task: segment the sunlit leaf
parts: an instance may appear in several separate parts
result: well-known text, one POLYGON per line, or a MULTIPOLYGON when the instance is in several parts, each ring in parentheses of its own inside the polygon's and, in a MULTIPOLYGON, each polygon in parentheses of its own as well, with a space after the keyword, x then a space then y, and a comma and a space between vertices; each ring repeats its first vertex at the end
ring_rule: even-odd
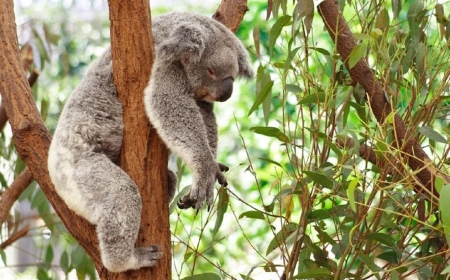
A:
POLYGON ((448 204, 450 200, 450 185, 445 185, 441 190, 439 198, 439 209, 442 223, 444 230, 445 236, 448 244, 450 244, 450 207, 448 207, 448 204))
POLYGON ((268 40, 269 52, 271 56, 275 45, 277 39, 280 35, 282 30, 285 26, 289 25, 291 18, 291 16, 285 15, 280 17, 279 17, 275 23, 272 27, 269 33, 269 38, 268 40))
POLYGON ((353 211, 356 212, 355 194, 355 189, 360 179, 359 177, 356 177, 349 183, 347 191, 347 195, 349 200, 350 205, 353 211))
POLYGON ((348 57, 348 64, 350 69, 354 67, 362 58, 366 56, 367 49, 367 45, 364 43, 360 43, 353 48, 348 57))
POLYGON ((213 237, 215 237, 219 230, 222 224, 224 216, 228 208, 229 200, 229 195, 227 189, 224 187, 220 187, 218 194, 219 200, 217 206, 217 212, 215 226, 213 230, 213 237))
POLYGON ((273 127, 253 127, 249 129, 251 130, 249 131, 255 132, 255 133, 271 137, 274 137, 284 142, 289 142, 289 138, 282 132, 277 128, 273 127))

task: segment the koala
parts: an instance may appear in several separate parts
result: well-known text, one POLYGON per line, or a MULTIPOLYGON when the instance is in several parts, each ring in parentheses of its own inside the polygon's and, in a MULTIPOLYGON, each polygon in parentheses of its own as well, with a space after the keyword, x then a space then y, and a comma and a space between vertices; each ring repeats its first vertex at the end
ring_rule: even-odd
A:
POLYGON ((179 208, 185 209, 191 207, 200 210, 205 200, 208 207, 212 206, 214 186, 216 180, 222 185, 227 185, 226 180, 222 172, 229 169, 225 166, 216 162, 218 136, 216 122, 213 110, 213 102, 217 101, 222 102, 230 98, 233 88, 233 82, 236 77, 243 77, 250 78, 254 76, 249 60, 247 52, 235 35, 220 23, 211 18, 189 13, 171 13, 157 18, 153 24, 153 32, 155 44, 155 59, 149 84, 144 92, 144 103, 149 120, 169 149, 184 161, 192 173, 193 177, 192 187, 188 195, 184 196, 178 203, 179 208))
MULTIPOLYGON (((135 182, 118 166, 123 137, 123 112, 113 80, 111 52, 109 48, 94 62, 63 108, 49 151, 48 164, 49 174, 57 192, 70 209, 96 226, 102 262, 109 271, 117 272, 154 266, 162 255, 157 245, 135 248, 135 243, 139 230, 142 205, 142 200, 135 182)), ((228 168, 216 162, 217 140, 217 130, 212 101, 226 101, 231 95, 235 78, 241 76, 251 78, 253 74, 246 51, 240 41, 229 30, 213 19, 191 13, 172 13, 154 18, 152 24, 156 53, 149 84, 145 91, 143 101, 150 121, 168 147, 184 160, 193 173, 193 184, 190 193, 178 202, 180 208, 194 207, 198 211, 206 200, 208 207, 212 204, 214 185, 217 179, 220 184, 227 184, 222 172, 228 168)), ((173 196, 177 179, 173 172, 168 172, 168 184, 170 200, 173 196)))

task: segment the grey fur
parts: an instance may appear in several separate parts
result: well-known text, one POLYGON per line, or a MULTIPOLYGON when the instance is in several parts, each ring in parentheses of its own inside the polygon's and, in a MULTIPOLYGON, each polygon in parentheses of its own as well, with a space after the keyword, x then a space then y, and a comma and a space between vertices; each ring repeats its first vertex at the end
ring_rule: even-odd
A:
MULTIPOLYGON (((139 229, 142 204, 141 197, 133 180, 117 165, 122 144, 123 134, 122 108, 113 81, 110 48, 103 55, 94 63, 80 84, 71 95, 63 110, 50 147, 48 163, 50 176, 57 192, 72 210, 96 226, 103 264, 109 270, 115 272, 154 266, 162 255, 157 246, 133 248, 139 229)), ((153 31, 156 49, 156 57, 149 86, 146 90, 145 99, 146 109, 150 119, 169 148, 184 160, 193 171, 194 181, 192 190, 181 206, 192 206, 199 210, 205 199, 211 205, 215 180, 222 184, 227 183, 221 172, 227 167, 216 163, 217 131, 212 103, 206 102, 216 100, 224 101, 231 95, 232 79, 237 76, 253 76, 246 51, 234 35, 219 23, 209 18, 189 13, 171 13, 153 19, 153 31), (214 70, 216 79, 205 78, 209 66, 214 70)), ((169 194, 172 199, 176 182, 176 175, 170 171, 168 176, 169 194)))
POLYGON ((231 95, 233 79, 240 76, 249 78, 253 76, 253 71, 250 65, 247 52, 236 36, 220 23, 212 19, 198 15, 183 13, 173 13, 162 16, 153 24, 156 49, 156 57, 153 67, 149 85, 145 91, 144 101, 149 119, 169 149, 183 159, 192 172, 193 176, 193 181, 190 193, 178 202, 179 207, 200 209, 206 199, 208 207, 212 206, 214 186, 216 180, 223 185, 227 184, 226 180, 222 173, 228 168, 216 162, 217 146, 217 127, 213 110, 213 101, 226 101, 231 95))

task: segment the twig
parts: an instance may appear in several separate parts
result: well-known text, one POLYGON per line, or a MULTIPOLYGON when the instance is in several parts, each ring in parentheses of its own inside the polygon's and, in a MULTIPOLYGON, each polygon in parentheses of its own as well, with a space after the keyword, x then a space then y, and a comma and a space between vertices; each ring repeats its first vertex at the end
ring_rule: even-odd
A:
POLYGON ((33 176, 29 169, 26 167, 16 178, 12 184, 4 192, 0 197, 0 226, 4 222, 12 206, 21 194, 33 180, 33 176))
POLYGON ((28 223, 25 227, 20 230, 12 234, 7 240, 0 244, 0 249, 4 249, 22 237, 27 235, 28 232, 30 228, 30 226, 28 223))

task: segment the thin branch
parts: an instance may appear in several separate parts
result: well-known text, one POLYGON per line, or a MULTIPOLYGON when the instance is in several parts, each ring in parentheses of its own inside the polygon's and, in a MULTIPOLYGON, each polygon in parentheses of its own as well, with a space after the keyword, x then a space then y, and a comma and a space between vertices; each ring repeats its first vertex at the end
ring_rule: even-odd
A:
POLYGON ((4 249, 22 237, 26 236, 27 235, 31 225, 27 224, 20 230, 13 233, 7 240, 0 244, 0 249, 4 249))
POLYGON ((3 193, 0 198, 0 226, 4 222, 12 206, 21 194, 29 185, 33 180, 32 172, 26 167, 16 178, 12 184, 3 193))

